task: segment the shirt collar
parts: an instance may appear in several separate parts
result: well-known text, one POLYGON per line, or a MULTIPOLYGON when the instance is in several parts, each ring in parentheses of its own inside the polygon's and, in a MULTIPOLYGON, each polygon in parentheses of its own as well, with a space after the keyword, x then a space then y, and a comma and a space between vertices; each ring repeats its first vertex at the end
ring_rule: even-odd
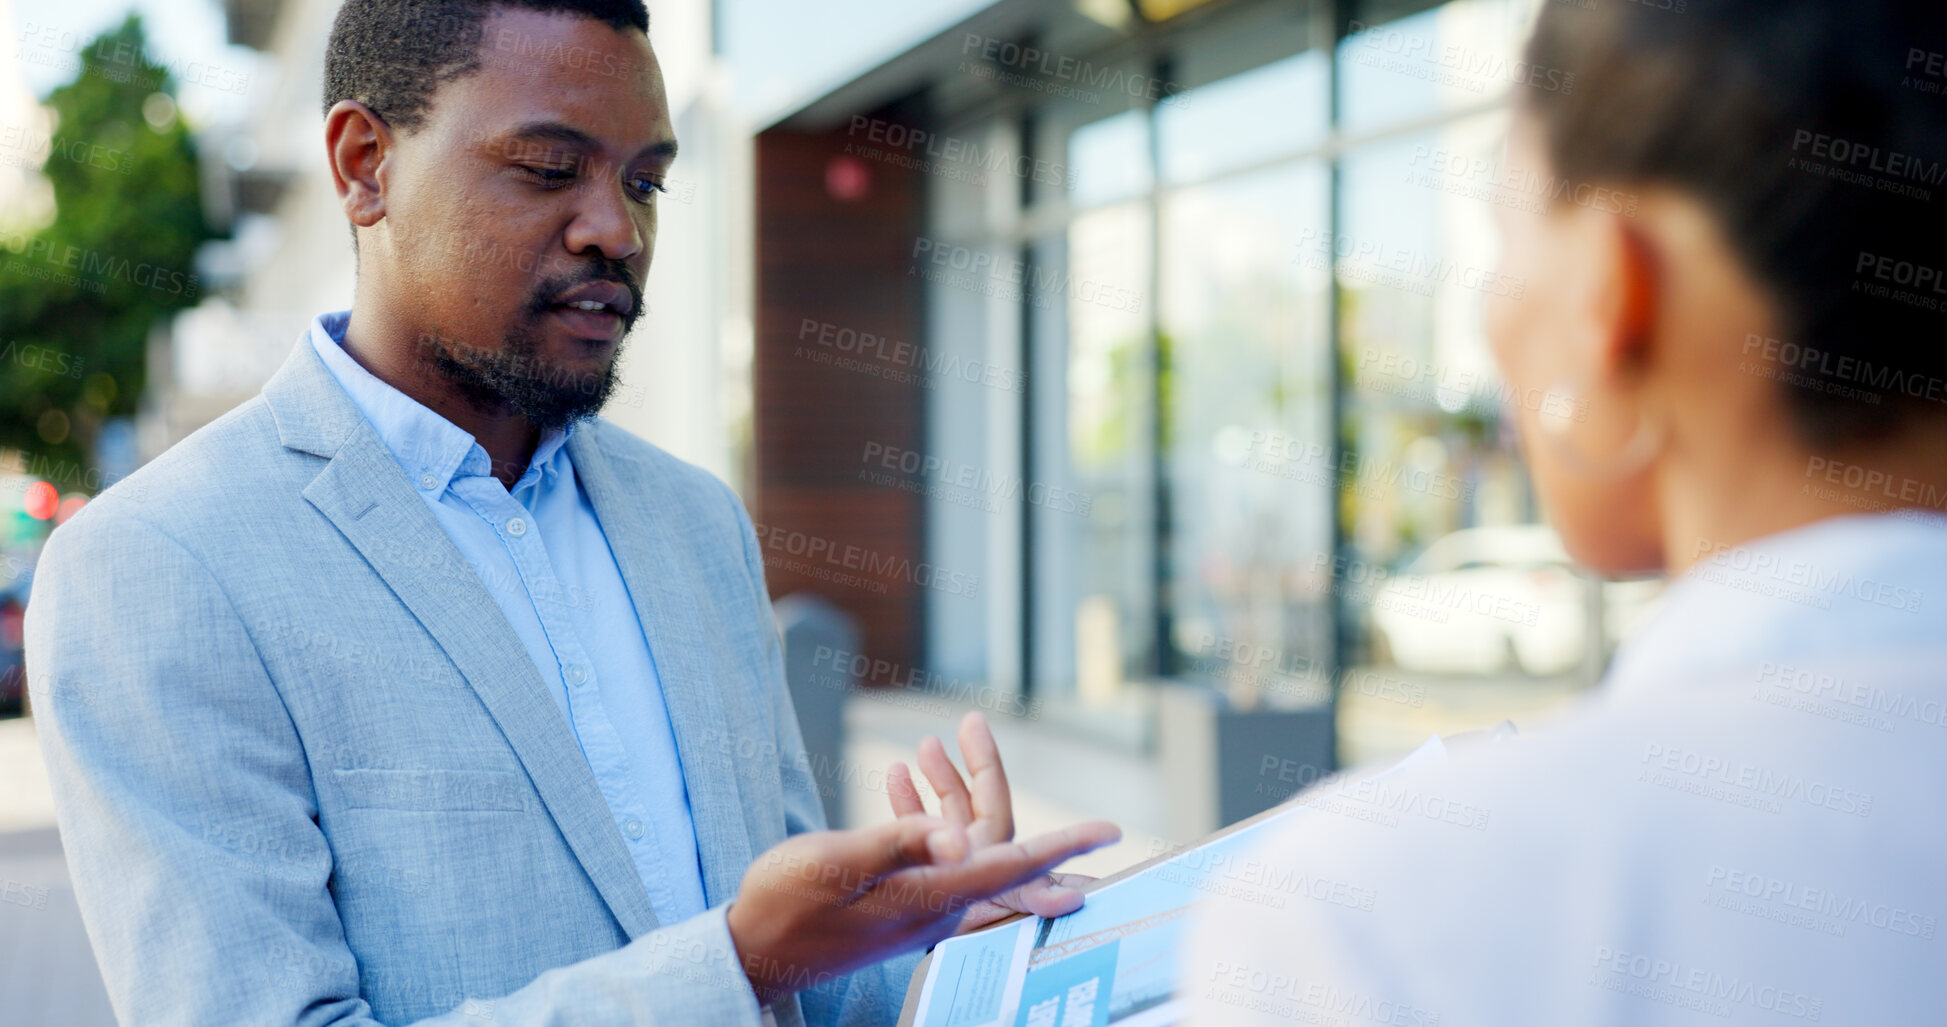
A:
POLYGON ((1618 649, 1605 682, 1610 694, 1625 695, 1748 673, 1756 662, 1854 661, 1869 655, 1890 657, 1939 646, 1942 604, 1947 603, 1947 515, 1905 508, 1896 512, 1837 516, 1735 546, 1701 546, 1697 562, 1669 585, 1654 616, 1618 649))
MULTIPOLYGON (((415 487, 436 494, 443 493, 454 478, 490 475, 492 460, 472 435, 368 371, 343 350, 343 338, 349 322, 350 310, 322 314, 313 321, 307 336, 326 367, 377 432, 415 487)), ((568 470, 565 444, 576 425, 544 432, 526 470, 509 493, 540 486, 568 470)))

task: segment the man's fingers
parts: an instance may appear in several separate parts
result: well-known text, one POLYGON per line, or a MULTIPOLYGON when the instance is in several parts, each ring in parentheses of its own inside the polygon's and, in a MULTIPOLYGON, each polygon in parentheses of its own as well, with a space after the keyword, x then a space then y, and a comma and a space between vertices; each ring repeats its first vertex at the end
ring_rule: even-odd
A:
POLYGON ((861 829, 827 832, 822 853, 817 856, 825 865, 806 872, 819 879, 835 879, 851 891, 863 891, 873 879, 907 868, 952 866, 964 859, 969 848, 962 828, 926 814, 907 814, 887 823, 861 829))
POLYGON ((1108 821, 1094 820, 1075 824, 1059 830, 1045 833, 1019 842, 1018 846, 1035 862, 1053 865, 1064 859, 1119 841, 1122 835, 1119 827, 1108 821))
MULTIPOLYGON (((1095 820, 1080 823, 1018 842, 1015 846, 1022 852, 1024 859, 1036 868, 1035 873, 1047 871, 1073 857, 1119 841, 1122 835, 1119 827, 1109 821, 1095 820)), ((1030 878, 1034 874, 1023 874, 1022 881, 1030 878)), ((994 847, 1004 851, 1005 847, 994 847)))
POLYGON ((959 729, 960 749, 971 780, 971 806, 975 825, 974 832, 979 841, 988 843, 1012 840, 1015 828, 1012 814, 1011 793, 997 746, 984 715, 976 710, 964 716, 959 729))
POLYGON ((1114 842, 1120 838, 1120 829, 1107 821, 1089 821, 1019 842, 996 844, 976 849, 964 862, 957 865, 923 867, 914 871, 928 887, 969 900, 985 899, 1026 883, 1072 857, 1114 842))
MULTIPOLYGON (((972 823, 975 815, 970 794, 958 771, 947 755, 943 744, 937 737, 929 736, 919 744, 919 760, 921 768, 941 800, 941 815, 953 823, 965 826, 972 823)), ((993 839, 978 839, 977 843, 983 844, 993 839)))
POLYGON ((1050 918, 1066 915, 1080 908, 1084 900, 1081 886, 1094 879, 1085 875, 1049 873, 1039 876, 997 900, 1010 909, 1050 918))
POLYGON ((925 813, 924 805, 912 778, 909 768, 902 762, 896 762, 889 767, 887 776, 889 801, 895 817, 925 813))

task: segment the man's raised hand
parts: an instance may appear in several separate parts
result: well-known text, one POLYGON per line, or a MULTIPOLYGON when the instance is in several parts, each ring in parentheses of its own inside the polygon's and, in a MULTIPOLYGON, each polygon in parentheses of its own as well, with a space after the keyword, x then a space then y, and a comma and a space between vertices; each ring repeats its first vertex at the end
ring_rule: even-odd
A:
MULTIPOLYGON (((970 711, 962 720, 957 734, 971 784, 962 778, 937 737, 928 736, 919 745, 919 766, 941 801, 941 814, 949 824, 962 828, 975 850, 1011 841, 1015 830, 1009 783, 990 727, 982 714, 970 711)), ((1019 912, 1054 918, 1074 911, 1084 903, 1081 887, 1094 879, 1081 875, 1048 872, 974 905, 963 917, 959 930, 970 931, 1019 912)), ((896 817, 926 812, 908 767, 895 762, 888 772, 888 795, 896 817)))
POLYGON ((1108 822, 1090 821, 1021 842, 999 841, 973 847, 966 826, 920 812, 871 828, 798 834, 756 857, 726 915, 740 963, 761 1001, 766 1002, 904 952, 926 947, 952 934, 966 914, 984 900, 1042 878, 1067 859, 1117 840, 1121 832, 1108 822))

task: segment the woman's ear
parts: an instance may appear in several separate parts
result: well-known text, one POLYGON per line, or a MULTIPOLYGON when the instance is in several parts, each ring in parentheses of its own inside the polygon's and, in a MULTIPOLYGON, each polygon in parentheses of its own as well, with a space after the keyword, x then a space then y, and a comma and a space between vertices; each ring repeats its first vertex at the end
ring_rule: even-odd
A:
POLYGON ((1618 365, 1639 365, 1651 359, 1655 328, 1662 303, 1662 260, 1656 245, 1641 227, 1617 215, 1608 215, 1616 222, 1621 252, 1619 256, 1619 277, 1623 295, 1614 348, 1618 365))
POLYGON ((1658 237, 1652 227, 1604 212, 1575 208, 1558 212, 1566 237, 1552 250, 1557 260, 1574 260, 1557 279, 1572 293, 1564 308, 1561 378, 1540 387, 1562 390, 1552 409, 1537 416, 1528 451, 1531 472, 1564 541, 1575 559, 1605 574, 1637 573, 1661 567, 1664 559, 1657 516, 1658 482, 1653 466, 1667 439, 1669 426, 1655 404, 1653 374, 1662 308, 1668 304, 1658 237))
POLYGON ((394 138, 390 127, 378 114, 362 103, 351 100, 341 100, 327 113, 325 126, 327 157, 335 187, 346 215, 355 228, 372 227, 385 217, 384 189, 386 161, 392 152, 394 138))
POLYGON ((1593 314, 1601 328, 1590 372, 1600 381, 1616 381, 1645 366, 1654 356, 1655 329, 1663 300, 1662 261, 1656 240, 1643 226, 1630 219, 1606 212, 1586 211, 1581 214, 1595 238, 1592 250, 1600 261, 1593 314))

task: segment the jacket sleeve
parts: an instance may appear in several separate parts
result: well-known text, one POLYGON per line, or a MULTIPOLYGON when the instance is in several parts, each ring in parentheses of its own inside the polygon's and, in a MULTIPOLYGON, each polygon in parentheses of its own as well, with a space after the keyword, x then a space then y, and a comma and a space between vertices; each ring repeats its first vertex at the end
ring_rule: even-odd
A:
MULTIPOLYGON (((208 567, 162 530, 115 507, 109 495, 55 532, 45 549, 27 619, 27 655, 32 701, 78 903, 119 1021, 153 1027, 229 1024, 375 1025, 330 892, 333 854, 316 820, 317 808, 302 741, 242 619, 208 567)), ((425 1025, 492 1022, 505 1027, 565 1024, 759 1024, 759 1006, 739 967, 721 909, 642 936, 613 952, 548 971, 511 995, 471 1000, 425 1025)))
MULTIPOLYGON (((780 779, 782 783, 787 836, 827 828, 814 770, 808 757, 786 679, 781 636, 771 607, 759 542, 744 506, 726 486, 725 490, 742 534, 746 560, 765 644, 767 687, 775 698, 780 779)), ((808 1027, 862 1027, 897 1023, 911 977, 922 952, 904 954, 805 990, 797 994, 808 1027)))

